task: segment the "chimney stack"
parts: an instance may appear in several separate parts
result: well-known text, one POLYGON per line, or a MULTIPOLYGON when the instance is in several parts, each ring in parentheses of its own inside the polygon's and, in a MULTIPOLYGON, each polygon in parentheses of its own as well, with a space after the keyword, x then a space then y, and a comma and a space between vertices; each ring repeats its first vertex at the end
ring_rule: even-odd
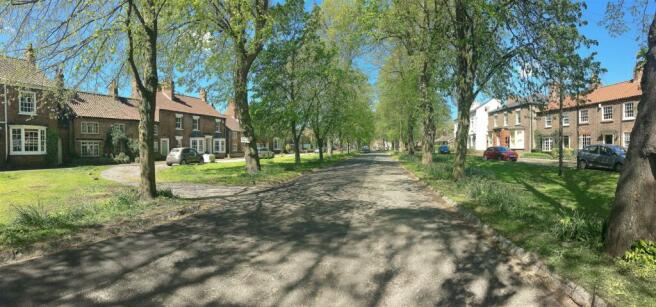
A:
POLYGON ((235 101, 229 101, 227 107, 226 112, 226 116, 231 117, 235 119, 238 119, 238 115, 236 105, 234 102, 235 101))
POLYGON ((636 82, 640 83, 642 78, 643 72, 643 67, 637 66, 636 66, 634 70, 634 72, 632 82, 636 82))
POLYGON ((131 89, 132 87, 131 96, 134 99, 141 99, 141 97, 137 84, 137 82, 134 76, 133 76, 131 80, 131 89))
POLYGON ((558 90, 559 92, 559 87, 557 84, 553 83, 549 85, 549 90, 548 97, 549 101, 553 101, 556 100, 556 102, 559 98, 559 95, 558 90))
POLYGON ((116 80, 112 80, 109 86, 109 96, 110 94, 113 98, 117 98, 118 96, 118 87, 117 82, 116 80))
POLYGON ((35 52, 33 48, 33 45, 30 43, 25 51, 25 59, 32 65, 36 66, 36 59, 35 52))
POLYGON ((55 78, 56 86, 60 88, 64 88, 64 80, 63 69, 59 68, 58 67, 55 78))
POLYGON ((166 95, 172 100, 174 99, 175 92, 174 85, 174 81, 172 80, 166 80, 161 86, 162 92, 166 95))
POLYGON ((207 103, 207 93, 205 89, 203 88, 201 88, 199 92, 199 96, 202 101, 207 103))

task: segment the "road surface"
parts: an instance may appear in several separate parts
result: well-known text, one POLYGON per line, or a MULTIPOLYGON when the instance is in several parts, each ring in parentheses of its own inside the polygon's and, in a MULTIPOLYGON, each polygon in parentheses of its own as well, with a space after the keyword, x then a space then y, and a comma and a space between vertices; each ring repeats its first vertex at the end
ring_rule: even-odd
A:
POLYGON ((142 233, 111 239, 88 246, 0 268, 0 306, 45 305, 154 305, 177 306, 208 305, 255 306, 441 306, 487 305, 501 306, 549 306, 569 304, 565 298, 530 282, 521 265, 496 250, 473 228, 431 194, 424 191, 398 164, 387 156, 371 154, 357 157, 337 166, 304 176, 293 182, 276 188, 243 195, 220 198, 223 204, 207 212, 153 228, 142 233))

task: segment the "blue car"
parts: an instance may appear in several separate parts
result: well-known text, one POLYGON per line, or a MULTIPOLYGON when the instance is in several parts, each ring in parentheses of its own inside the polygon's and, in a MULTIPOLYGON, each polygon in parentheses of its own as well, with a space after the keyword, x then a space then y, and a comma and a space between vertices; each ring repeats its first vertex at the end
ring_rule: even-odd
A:
POLYGON ((440 147, 439 145, 438 152, 441 154, 449 154, 450 152, 448 145, 441 145, 440 147))

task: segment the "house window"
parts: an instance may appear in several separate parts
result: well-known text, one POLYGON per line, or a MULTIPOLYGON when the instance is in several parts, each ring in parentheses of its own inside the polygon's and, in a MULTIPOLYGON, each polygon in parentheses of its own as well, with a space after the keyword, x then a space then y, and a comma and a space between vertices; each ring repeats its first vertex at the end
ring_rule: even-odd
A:
POLYGON ((613 111, 612 106, 605 106, 601 108, 603 109, 602 113, 602 121, 612 121, 613 117, 613 111))
POLYGON ((603 138, 604 140, 604 144, 608 144, 610 145, 614 144, 614 135, 612 134, 604 134, 603 138))
POLYGON ((517 110, 515 113, 515 119, 516 125, 520 125, 521 123, 521 110, 517 110))
POLYGON ((158 136, 159 132, 159 125, 154 125, 154 129, 153 127, 154 132, 154 136, 158 136))
POLYGON ((225 153, 225 139, 221 138, 222 139, 214 139, 214 152, 219 153, 225 153))
POLYGON ((562 126, 566 126, 565 127, 570 125, 569 118, 570 117, 566 114, 563 114, 562 117, 562 126))
POLYGON ((218 119, 216 119, 215 122, 216 128, 215 132, 220 133, 221 133, 221 121, 218 119))
POLYGON ((566 148, 570 148, 570 137, 568 136, 563 136, 562 143, 563 141, 563 147, 566 148))
POLYGON ((504 113, 504 126, 508 126, 508 113, 506 113, 508 112, 504 113))
POLYGON ((590 145, 591 145, 591 136, 589 135, 582 135, 584 136, 580 136, 579 149, 582 149, 590 145))
POLYGON ((124 133, 125 133, 126 129, 126 128, 125 124, 120 123, 117 123, 113 124, 113 129, 116 129, 124 133))
POLYGON ((100 155, 100 141, 80 141, 80 156, 83 157, 99 157, 100 155))
POLYGON ((190 147, 194 149, 199 153, 204 153, 205 151, 205 143, 204 138, 191 138, 190 141, 190 147))
POLYGON ((36 94, 33 92, 28 92, 20 91, 19 94, 19 114, 24 115, 35 115, 36 113, 36 94))
POLYGON ((282 150, 282 143, 280 139, 278 138, 274 138, 273 141, 273 149, 276 150, 282 150))
POLYGON ((547 115, 544 117, 545 123, 545 128, 551 128, 552 126, 552 117, 551 115, 547 115))
POLYGON ((497 122, 498 118, 497 114, 495 114, 494 117, 494 127, 497 127, 498 126, 497 122))
POLYGON ((579 123, 585 124, 589 123, 589 110, 587 109, 583 110, 580 110, 579 113, 579 123))
POLYGON ((624 132, 623 135, 623 144, 625 148, 628 148, 630 143, 631 132, 624 132))
POLYGON ((633 102, 627 102, 623 104, 623 119, 626 120, 631 120, 635 119, 635 103, 633 102))
POLYGON ((183 115, 181 114, 176 114, 175 125, 177 130, 183 130, 183 115))
POLYGON ((81 133, 84 134, 98 134, 99 132, 99 123, 95 122, 81 122, 81 133))
POLYGON ((16 155, 46 154, 46 128, 37 126, 11 126, 11 149, 10 153, 16 155))
POLYGON ((196 131, 200 130, 200 120, 198 116, 195 116, 193 117, 192 128, 195 132, 196 131))
POLYGON ((553 138, 551 137, 544 137, 542 140, 542 151, 552 151, 553 145, 553 138))
POLYGON ((153 147, 153 152, 155 153, 159 152, 159 141, 155 140, 153 144, 154 144, 153 147))
POLYGON ((237 132, 233 132, 232 134, 231 143, 231 152, 238 152, 239 150, 238 148, 240 140, 239 135, 237 132))

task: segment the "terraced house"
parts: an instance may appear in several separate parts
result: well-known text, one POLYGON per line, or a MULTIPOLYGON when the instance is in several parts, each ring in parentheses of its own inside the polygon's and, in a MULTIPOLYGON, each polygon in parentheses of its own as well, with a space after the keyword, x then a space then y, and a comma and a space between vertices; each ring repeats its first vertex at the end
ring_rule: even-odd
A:
POLYGON ((557 139, 559 125, 563 126, 563 144, 564 148, 580 149, 591 144, 611 144, 628 147, 630 141, 630 135, 633 128, 638 109, 638 103, 642 94, 640 87, 641 74, 638 70, 631 80, 605 86, 599 86, 578 103, 572 99, 567 99, 564 103, 563 117, 559 121, 558 101, 550 101, 545 110, 539 114, 537 125, 537 133, 540 139, 537 149, 544 151, 550 151, 557 148, 557 139))
POLYGON ((529 152, 534 148, 535 140, 535 128, 537 124, 537 115, 540 105, 538 101, 534 99, 524 99, 522 100, 511 100, 505 104, 498 106, 498 108, 488 111, 488 129, 487 146, 504 146, 520 152, 529 152))
MULTIPOLYGON (((110 85, 107 94, 76 91, 68 95, 56 95, 63 87, 63 74, 58 74, 57 80, 51 80, 36 66, 33 51, 29 48, 25 59, 0 57, 0 89, 2 104, 0 111, 0 168, 40 167, 61 164, 76 158, 92 162, 120 152, 129 152, 128 141, 116 142, 117 134, 124 140, 137 140, 139 119, 138 107, 140 99, 137 91, 133 90, 131 97, 120 97, 115 81, 110 85)), ((155 129, 154 150, 164 157, 173 147, 191 147, 202 153, 212 153, 218 158, 243 155, 241 143, 241 130, 235 118, 221 114, 208 103, 206 92, 201 89, 198 98, 176 93, 173 82, 165 82, 156 96, 155 129)))

